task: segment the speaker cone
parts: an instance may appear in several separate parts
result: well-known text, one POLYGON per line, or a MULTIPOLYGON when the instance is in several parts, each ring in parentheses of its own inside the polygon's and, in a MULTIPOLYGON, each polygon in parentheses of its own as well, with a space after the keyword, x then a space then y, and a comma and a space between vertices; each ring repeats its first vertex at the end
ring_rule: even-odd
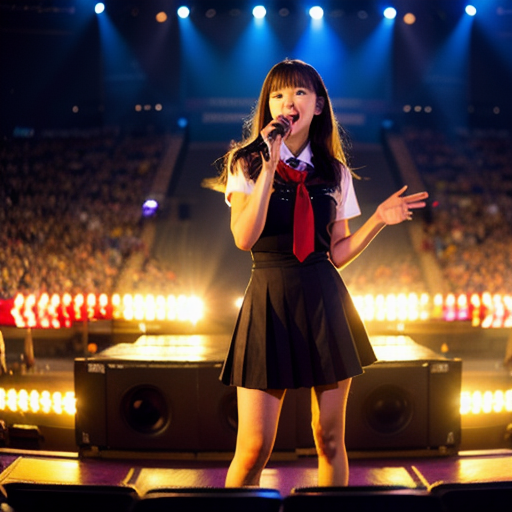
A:
POLYGON ((363 414, 367 422, 372 429, 382 434, 396 434, 404 430, 409 424, 413 416, 413 407, 412 402, 406 390, 392 385, 384 385, 379 387, 369 394, 364 403, 363 410, 363 414))
POLYGON ((138 386, 128 391, 124 396, 121 402, 121 411, 124 419, 129 426, 136 431, 145 434, 157 434, 163 431, 171 421, 170 413, 164 396, 160 390, 154 387, 144 386, 138 386))

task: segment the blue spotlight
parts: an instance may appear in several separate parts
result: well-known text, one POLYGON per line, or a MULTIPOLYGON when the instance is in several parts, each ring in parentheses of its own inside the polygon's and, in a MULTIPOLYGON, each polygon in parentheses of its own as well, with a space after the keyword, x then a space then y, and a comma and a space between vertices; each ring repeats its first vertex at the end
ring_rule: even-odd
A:
POLYGON ((467 14, 470 16, 475 16, 477 11, 475 7, 472 5, 467 5, 465 9, 466 14, 467 14))
POLYGON ((186 6, 182 6, 178 8, 177 13, 180 18, 184 19, 189 17, 190 13, 190 9, 186 6))
POLYGON ((318 6, 314 6, 309 10, 309 14, 312 19, 318 20, 323 18, 324 12, 322 8, 318 6))
POLYGON ((384 17, 391 20, 396 18, 397 12, 395 8, 391 7, 387 7, 384 11, 383 13, 384 17))
POLYGON ((96 14, 100 14, 104 12, 105 8, 105 4, 100 2, 95 5, 95 12, 96 14))
POLYGON ((264 18, 266 15, 266 10, 264 6, 260 5, 254 7, 252 13, 255 18, 260 19, 264 18))

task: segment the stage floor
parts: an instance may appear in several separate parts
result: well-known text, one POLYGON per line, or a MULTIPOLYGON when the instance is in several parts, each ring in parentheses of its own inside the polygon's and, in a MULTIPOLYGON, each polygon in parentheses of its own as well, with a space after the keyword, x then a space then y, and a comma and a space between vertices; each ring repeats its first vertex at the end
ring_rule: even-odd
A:
MULTIPOLYGON (((1 467, 0 486, 20 482, 47 485, 57 484, 97 486, 102 485, 133 487, 141 497, 151 490, 173 487, 223 487, 229 460, 210 460, 206 457, 192 460, 167 460, 128 458, 110 459, 82 458, 72 453, 44 452, 38 454, 26 451, 2 450, 0 454, 1 467)), ((398 453, 394 457, 378 458, 359 458, 350 460, 350 486, 375 487, 391 486, 417 490, 428 490, 433 486, 441 484, 468 484, 512 481, 512 450, 489 450, 478 452, 460 452, 457 456, 441 457, 408 457, 398 453)), ((307 456, 284 460, 272 459, 262 474, 261 487, 278 490, 283 497, 289 495, 294 488, 317 486, 316 457, 307 456)))

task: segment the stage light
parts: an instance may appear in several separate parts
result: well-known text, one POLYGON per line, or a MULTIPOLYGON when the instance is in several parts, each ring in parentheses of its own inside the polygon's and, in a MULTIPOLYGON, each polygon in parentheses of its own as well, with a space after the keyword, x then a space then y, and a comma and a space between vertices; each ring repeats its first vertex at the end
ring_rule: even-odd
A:
POLYGON ((95 12, 96 14, 100 14, 104 12, 105 8, 105 4, 100 2, 95 5, 95 12))
POLYGON ((260 5, 254 7, 252 13, 255 18, 260 19, 264 18, 266 15, 266 10, 264 6, 260 5))
POLYGON ((147 199, 143 204, 142 209, 142 213, 144 217, 148 217, 152 216, 157 212, 159 205, 157 201, 153 199, 147 199))
POLYGON ((177 13, 180 18, 185 19, 189 17, 190 13, 190 9, 186 6, 182 6, 178 8, 177 13))
POLYGON ((463 415, 469 415, 490 414, 494 413, 499 414, 508 413, 512 412, 512 389, 502 390, 487 390, 483 392, 479 390, 471 391, 461 391, 461 398, 460 413, 463 415))
POLYGON ((163 22, 167 21, 167 15, 164 11, 160 11, 162 12, 157 13, 156 17, 156 21, 160 23, 165 23, 163 22))
POLYGON ((319 6, 314 6, 309 10, 309 14, 312 19, 319 20, 323 18, 324 13, 323 9, 319 6))
POLYGON ((385 18, 390 19, 390 20, 395 18, 397 14, 397 13, 396 9, 392 7, 389 7, 384 10, 383 14, 385 18))
POLYGON ((411 13, 408 13, 404 15, 403 20, 405 24, 411 25, 415 23, 416 19, 415 15, 411 13))
POLYGON ((6 412, 41 413, 47 414, 54 413, 60 415, 64 414, 72 417, 76 412, 76 403, 74 393, 70 391, 62 391, 51 392, 47 390, 40 391, 31 389, 30 393, 25 389, 21 389, 17 390, 13 388, 10 389, 0 388, 0 410, 6 412))
POLYGON ((476 12, 476 8, 472 5, 467 5, 465 9, 466 14, 467 14, 470 16, 475 16, 477 11, 476 12))

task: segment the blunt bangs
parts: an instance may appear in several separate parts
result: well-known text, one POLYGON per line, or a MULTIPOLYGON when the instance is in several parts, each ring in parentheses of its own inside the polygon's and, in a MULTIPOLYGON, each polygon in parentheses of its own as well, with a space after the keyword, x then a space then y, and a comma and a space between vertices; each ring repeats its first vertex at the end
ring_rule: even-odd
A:
POLYGON ((318 78, 316 72, 306 64, 295 61, 284 61, 275 67, 272 75, 270 78, 270 87, 269 92, 273 92, 277 90, 288 88, 306 88, 313 91, 318 95, 322 94, 321 88, 319 88, 318 78))

